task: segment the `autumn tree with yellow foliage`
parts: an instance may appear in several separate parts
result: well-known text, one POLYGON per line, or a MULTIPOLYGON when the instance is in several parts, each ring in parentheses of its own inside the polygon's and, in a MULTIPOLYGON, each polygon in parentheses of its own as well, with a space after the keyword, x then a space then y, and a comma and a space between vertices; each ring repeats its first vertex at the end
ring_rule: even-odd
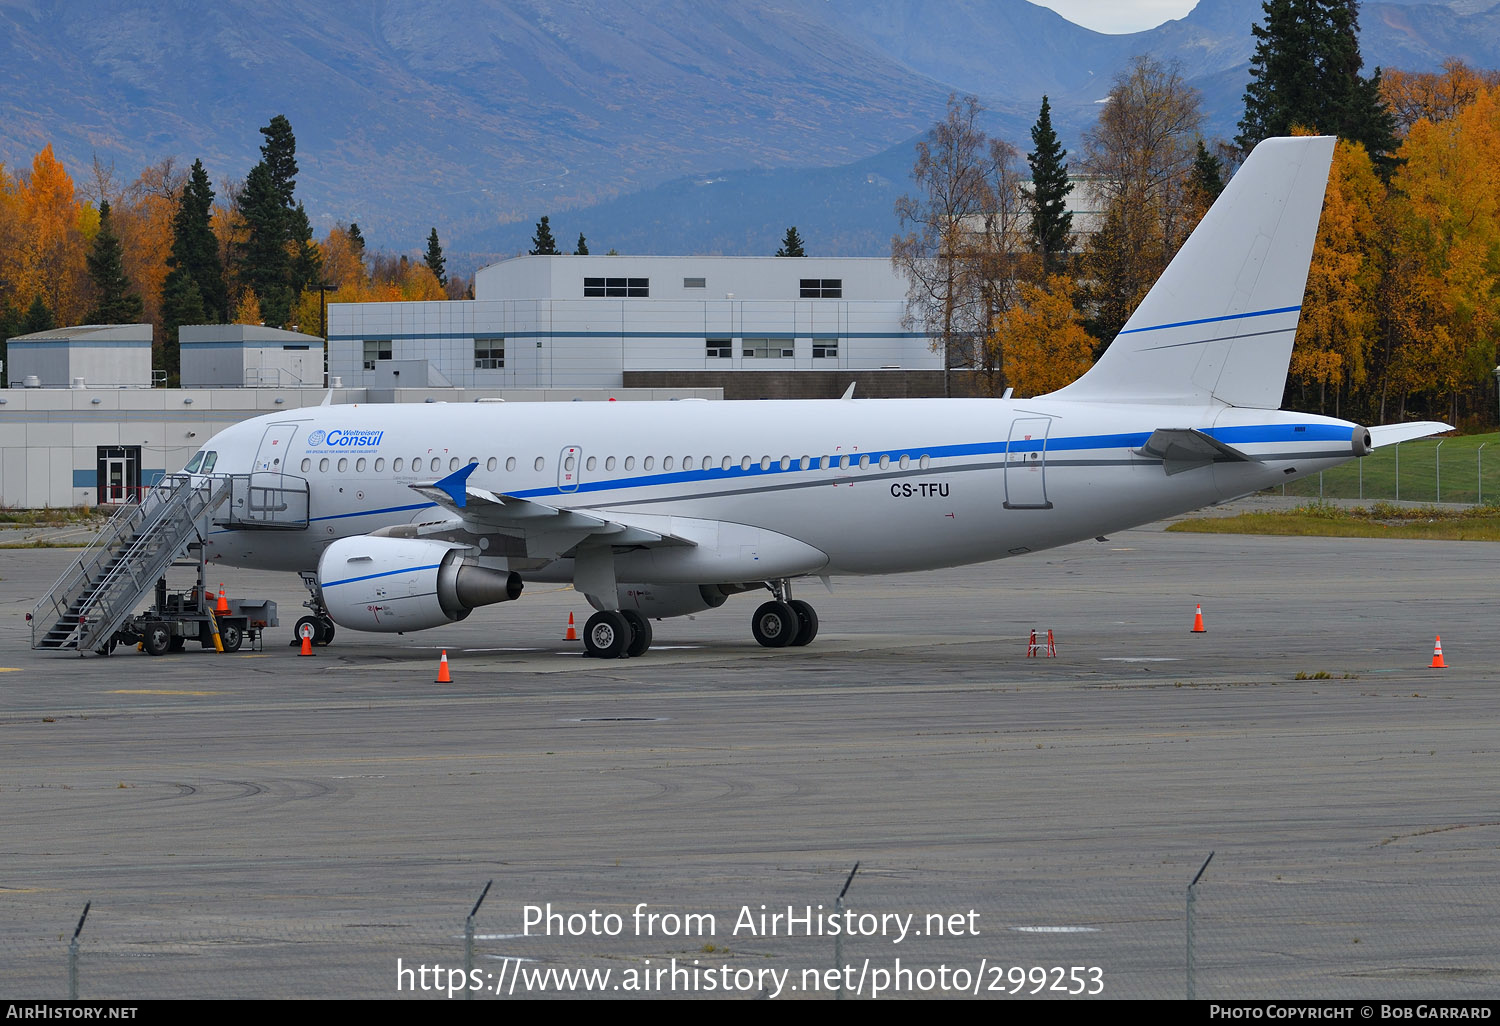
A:
POLYGON ((1026 282, 1019 285, 1019 301, 995 317, 987 342, 1003 367, 1003 378, 1021 397, 1030 397, 1057 390, 1083 374, 1091 365, 1094 340, 1084 328, 1074 300, 1075 285, 1067 275, 1051 275, 1043 285, 1026 282))

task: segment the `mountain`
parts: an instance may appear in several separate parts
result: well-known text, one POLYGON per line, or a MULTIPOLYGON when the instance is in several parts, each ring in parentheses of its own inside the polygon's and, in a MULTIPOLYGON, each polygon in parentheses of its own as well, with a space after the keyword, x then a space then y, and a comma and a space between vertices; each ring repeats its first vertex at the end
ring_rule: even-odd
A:
MULTIPOLYGON (((455 271, 524 247, 537 217, 549 213, 564 245, 583 230, 596 250, 762 252, 795 223, 817 252, 884 253, 893 227, 889 204, 906 186, 914 138, 940 117, 949 92, 977 93, 989 109, 985 128, 1024 149, 1043 92, 1065 144, 1075 151, 1115 73, 1140 52, 1176 61, 1202 94, 1209 136, 1232 136, 1239 114, 1260 0, 1202 0, 1188 16, 1145 32, 1117 36, 1094 33, 1022 0, 551 0, 338 0, 315 8, 293 0, 92 0, 0 0, 0 162, 21 169, 49 141, 80 181, 95 154, 127 182, 150 162, 202 158, 217 186, 243 178, 258 156, 259 128, 280 112, 290 119, 299 140, 298 193, 320 231, 336 221, 358 221, 374 247, 415 253, 435 225, 455 271)), ((1452 53, 1480 67, 1500 66, 1500 6, 1491 0, 1420 3, 1365 3, 1360 21, 1366 64, 1428 71, 1452 53)))

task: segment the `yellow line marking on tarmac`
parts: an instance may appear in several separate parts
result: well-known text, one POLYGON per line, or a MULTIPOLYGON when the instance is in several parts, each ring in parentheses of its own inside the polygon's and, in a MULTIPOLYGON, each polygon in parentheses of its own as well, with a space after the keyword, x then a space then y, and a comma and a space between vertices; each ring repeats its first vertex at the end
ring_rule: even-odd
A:
POLYGON ((0 667, 0 672, 18 672, 23 668, 7 667, 0 667))
POLYGON ((111 694, 167 696, 213 696, 226 694, 220 691, 151 689, 149 690, 116 690, 105 692, 111 694))

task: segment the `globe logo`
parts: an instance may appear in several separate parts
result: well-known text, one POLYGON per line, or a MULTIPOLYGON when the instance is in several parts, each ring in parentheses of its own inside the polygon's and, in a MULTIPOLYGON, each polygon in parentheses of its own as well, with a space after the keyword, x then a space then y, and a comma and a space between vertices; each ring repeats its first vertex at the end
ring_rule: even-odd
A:
POLYGON ((307 444, 311 447, 316 447, 322 445, 326 436, 324 431, 320 429, 312 432, 308 437, 307 444))

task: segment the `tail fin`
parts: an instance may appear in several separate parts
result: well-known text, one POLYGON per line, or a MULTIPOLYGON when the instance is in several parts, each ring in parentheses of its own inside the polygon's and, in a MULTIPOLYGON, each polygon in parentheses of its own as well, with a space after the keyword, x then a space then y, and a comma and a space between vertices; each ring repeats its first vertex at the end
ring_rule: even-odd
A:
POLYGON ((1097 363, 1077 381, 1048 396, 1056 399, 1205 405, 1216 402, 1231 406, 1276 409, 1280 405, 1334 148, 1333 137, 1272 138, 1259 143, 1097 363))

